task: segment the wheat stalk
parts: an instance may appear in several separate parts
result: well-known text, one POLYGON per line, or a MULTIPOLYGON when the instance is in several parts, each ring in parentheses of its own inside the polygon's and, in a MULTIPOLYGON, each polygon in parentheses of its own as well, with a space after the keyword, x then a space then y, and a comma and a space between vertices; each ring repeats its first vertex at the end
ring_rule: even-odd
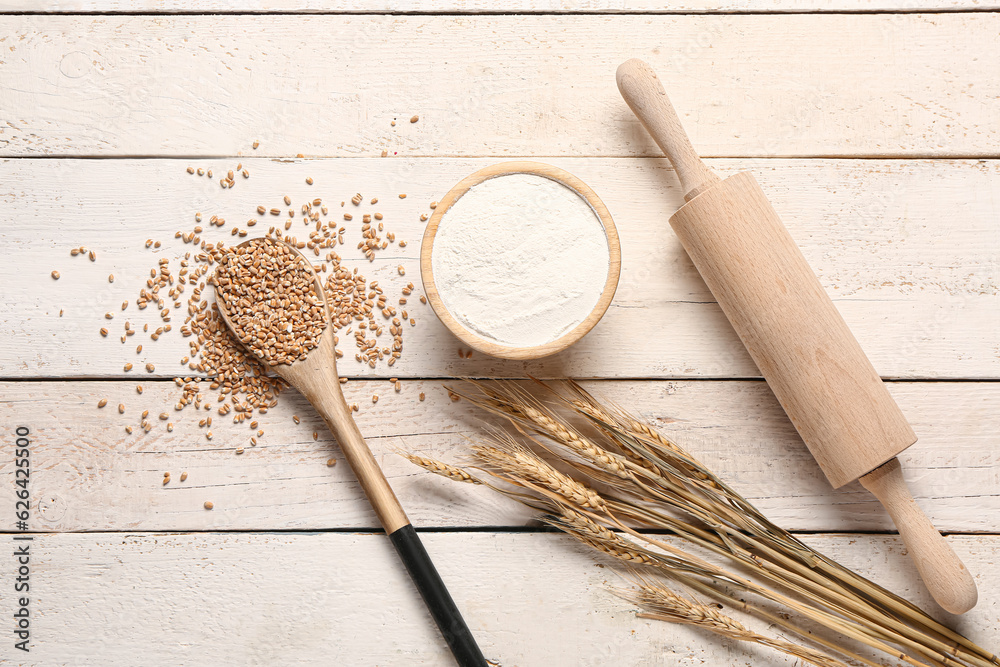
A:
MULTIPOLYGON (((596 415, 608 422, 614 422, 648 444, 679 454, 690 464, 712 481, 711 486, 720 490, 730 502, 760 525, 764 540, 750 538, 735 532, 729 533, 733 538, 747 542, 752 548, 765 551, 771 559, 780 562, 782 567, 813 580, 813 590, 821 599, 837 593, 850 596, 858 603, 855 610, 870 620, 889 624, 909 641, 914 641, 919 648, 924 641, 932 649, 928 654, 962 655, 973 664, 985 666, 1000 664, 994 655, 934 620, 917 607, 809 548, 792 535, 770 522, 759 511, 692 457, 647 425, 633 418, 621 409, 607 410, 575 382, 570 381, 571 389, 582 398, 572 401, 575 409, 585 414, 596 415), (867 598, 875 597, 881 606, 867 605, 867 598), (919 631, 906 626, 899 618, 919 626, 919 631), (796 559, 808 566, 803 568, 796 559), (824 576, 816 576, 818 570, 824 576)), ((609 429, 613 438, 615 427, 601 426, 609 429)))
POLYGON ((755 643, 773 648, 821 667, 847 667, 845 663, 817 651, 784 640, 771 638, 752 631, 736 620, 712 607, 700 604, 689 598, 679 595, 665 586, 644 581, 637 590, 617 590, 619 595, 649 610, 639 614, 640 617, 696 626, 728 638, 755 643))
MULTIPOLYGON (((996 667, 1000 662, 993 654, 941 624, 915 606, 821 554, 776 525, 685 450, 618 406, 607 407, 571 380, 568 392, 558 392, 543 384, 555 401, 546 403, 512 382, 472 383, 478 394, 449 390, 509 422, 513 430, 494 432, 472 448, 480 468, 499 483, 486 485, 546 513, 546 521, 630 567, 641 566, 745 613, 755 614, 857 662, 876 667, 876 663, 854 652, 847 642, 854 641, 917 667, 996 667), (732 563, 738 570, 729 570, 656 536, 638 531, 629 522, 665 530, 693 547, 732 563), (731 590, 753 594, 788 611, 779 613, 734 595, 731 590), (817 623, 836 634, 826 636, 806 631, 793 618, 817 623), (542 458, 541 450, 569 467, 569 475, 542 458), (583 430, 569 418, 574 415, 586 422, 583 430)), ((753 633, 734 620, 645 579, 639 579, 639 593, 648 604, 655 596, 661 606, 645 604, 647 617, 691 623, 728 636, 768 646, 821 666, 844 665, 834 658, 794 643, 753 633)), ((415 455, 406 457, 429 471, 464 483, 478 478, 454 466, 415 455)))
MULTIPOLYGON (((880 634, 848 619, 839 618, 800 600, 792 598, 721 569, 662 542, 646 538, 646 541, 668 550, 670 555, 663 555, 632 543, 591 520, 581 522, 578 517, 547 519, 550 524, 560 527, 573 536, 607 554, 628 564, 639 563, 659 568, 672 577, 701 592, 711 591, 725 597, 723 586, 735 587, 746 592, 755 593, 771 601, 781 603, 809 620, 820 623, 870 647, 884 652, 917 667, 927 667, 927 663, 915 659, 894 649, 883 641, 880 634), (708 584, 691 578, 691 576, 706 578, 708 584)), ((959 665, 947 656, 931 651, 928 657, 935 666, 959 665)), ((787 625, 795 632, 808 636, 795 626, 787 625)), ((844 649, 837 647, 841 652, 848 653, 844 649)))

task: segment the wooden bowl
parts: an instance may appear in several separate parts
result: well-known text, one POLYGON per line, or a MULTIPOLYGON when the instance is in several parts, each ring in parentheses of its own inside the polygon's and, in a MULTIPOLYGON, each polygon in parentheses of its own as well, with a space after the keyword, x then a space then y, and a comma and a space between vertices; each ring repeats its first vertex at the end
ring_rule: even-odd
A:
POLYGON ((489 166, 464 178, 442 198, 430 219, 424 232, 420 254, 421 277, 426 297, 437 316, 454 335, 471 348, 496 357, 520 360, 540 358, 564 350, 589 332, 605 313, 615 293, 620 275, 621 255, 618 234, 608 209, 589 186, 568 172, 550 165, 529 161, 511 161, 489 166), (443 303, 434 279, 432 257, 435 237, 441 220, 453 204, 473 187, 491 178, 520 173, 541 176, 555 181, 569 188, 585 200, 598 217, 604 229, 609 252, 608 276, 603 290, 595 306, 588 316, 572 329, 553 341, 538 345, 521 347, 504 345, 484 337, 469 329, 455 318, 443 303))

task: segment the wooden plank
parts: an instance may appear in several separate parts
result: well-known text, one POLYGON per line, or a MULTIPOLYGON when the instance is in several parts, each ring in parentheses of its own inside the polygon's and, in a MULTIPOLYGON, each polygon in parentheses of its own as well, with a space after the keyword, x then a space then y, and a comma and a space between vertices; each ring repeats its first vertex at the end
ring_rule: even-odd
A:
POLYGON ((0 155, 156 155, 373 156, 385 149, 408 156, 495 155, 651 156, 659 153, 621 100, 614 83, 614 69, 627 58, 641 55, 660 72, 697 148, 706 156, 996 156, 1000 150, 1000 83, 983 64, 1000 61, 1000 14, 978 13, 624 16, 354 16, 320 15, 8 16, 0 20, 0 75, 7 82, 0 155), (405 122, 415 113, 422 118, 416 125, 405 122), (256 154, 249 148, 254 139, 262 142, 256 154))
POLYGON ((145 0, 138 2, 123 0, 48 0, 44 3, 27 0, 0 0, 0 11, 23 11, 61 13, 84 12, 133 13, 235 12, 240 13, 298 12, 305 13, 363 13, 368 12, 415 13, 569 13, 634 13, 667 14, 709 12, 741 13, 792 12, 970 11, 996 9, 1000 4, 982 0, 877 0, 762 0, 751 3, 746 0, 689 0, 666 4, 652 0, 524 0, 499 2, 488 0, 308 0, 145 0))
MULTIPOLYGON (((170 383, 147 383, 141 397, 130 382, 17 382, 0 384, 5 443, 12 443, 15 425, 32 430, 31 494, 39 503, 30 525, 44 531, 145 530, 258 530, 364 528, 378 525, 352 475, 318 417, 294 391, 282 395, 278 407, 258 419, 265 433, 255 448, 249 441, 251 430, 213 412, 173 412, 176 393, 170 383), (142 410, 149 410, 154 429, 141 437, 138 426, 142 410), (170 433, 155 416, 166 410, 176 427, 170 433), (198 420, 212 414, 213 426, 199 429, 198 420), (128 408, 123 417, 115 409, 120 401, 128 408), (127 436, 124 425, 132 424, 138 433, 127 436), (171 472, 171 483, 162 485, 163 472, 171 472), (99 398, 108 398, 107 408, 96 408, 99 398), (212 512, 203 510, 205 500, 215 503, 212 512), (326 464, 331 456, 340 462, 331 469, 326 464)), ((591 390, 645 417, 707 464, 780 525, 801 531, 886 531, 893 527, 881 506, 855 482, 834 492, 763 382, 587 382, 591 390)), ((358 423, 415 526, 526 526, 534 513, 484 488, 460 485, 426 473, 395 454, 401 447, 453 462, 467 461, 468 441, 483 436, 483 415, 464 402, 452 403, 438 381, 405 381, 397 395, 385 381, 351 381, 344 387, 349 400, 359 402, 358 423), (377 391, 381 400, 373 406, 369 397, 377 391)), ((891 383, 890 388, 921 439, 900 456, 914 496, 940 529, 955 532, 1000 530, 999 459, 994 438, 1000 427, 1000 383, 935 383, 891 383)), ((12 454, 0 462, 0 502, 13 507, 15 470, 12 454)), ((0 526, 13 530, 15 518, 10 513, 0 526)))
MULTIPOLYGON (((153 361, 159 378, 189 370, 178 362, 188 349, 175 316, 175 330, 154 343, 141 333, 120 344, 124 323, 162 325, 153 307, 137 312, 134 301, 159 258, 169 258, 176 274, 179 258, 193 247, 173 238, 177 230, 193 230, 195 212, 202 212, 205 240, 231 240, 230 229, 256 216, 257 205, 285 207, 280 197, 291 194, 295 205, 319 196, 332 205, 331 216, 342 216, 339 204, 357 192, 381 198, 377 206, 347 207, 348 212, 383 211, 386 228, 410 243, 404 249, 393 244, 370 265, 356 248, 361 232, 352 226, 340 251, 350 266, 381 282, 394 301, 408 280, 419 285, 420 215, 462 177, 492 162, 488 159, 406 159, 242 160, 252 175, 230 191, 184 170, 188 165, 227 170, 238 160, 14 160, 0 161, 3 206, 0 210, 0 240, 7 259, 0 267, 7 298, 0 302, 0 375, 7 377, 147 377, 142 365, 153 361), (82 244, 97 252, 96 263, 68 253, 82 244), (207 225, 214 213, 230 221, 221 231, 207 225), (143 248, 150 238, 164 242, 160 249, 143 248), (124 363, 133 362, 140 371, 123 373, 124 363), (145 343, 144 355, 133 354, 137 343, 145 343), (59 270, 62 279, 53 282, 50 271, 59 270)), ((1000 238, 998 198, 1000 161, 712 160, 712 166, 723 174, 752 169, 881 375, 889 378, 1000 378, 1000 238)), ((458 357, 459 342, 412 296, 407 307, 417 326, 405 328, 403 357, 396 366, 372 369, 354 359, 349 342, 339 369, 343 375, 375 377, 505 376, 590 377, 753 377, 759 374, 669 227, 666 219, 682 202, 675 178, 662 159, 549 159, 593 186, 614 216, 622 242, 623 269, 616 297, 606 316, 590 334, 564 353, 532 362, 504 362, 477 354, 468 359, 458 357)), ((267 215, 254 231, 284 219, 267 215)))
MULTIPOLYGON (((215 534, 67 534, 38 536, 31 544, 31 653, 23 654, 5 641, 0 656, 24 665, 74 664, 81 665, 132 664, 139 654, 144 665, 444 665, 450 660, 442 641, 387 542, 381 535, 275 533, 215 534)), ((426 534, 422 537, 486 656, 508 666, 532 664, 587 665, 627 664, 641 667, 666 664, 753 665, 793 665, 799 662, 687 628, 635 618, 635 607, 608 592, 624 583, 614 570, 566 536, 553 534, 443 534, 426 534)), ((815 547, 929 609, 931 604, 900 544, 890 536, 832 535, 806 538, 815 547)), ((990 650, 1000 642, 1000 574, 995 565, 1000 549, 998 536, 950 537, 955 550, 978 576, 980 605, 960 619, 945 620, 990 650)), ((0 601, 0 611, 9 618, 14 614, 13 595, 0 601)), ((4 580, 12 581, 13 560, 5 557, 2 568, 4 580)), ((770 634, 774 633, 751 619, 746 624, 770 634)))

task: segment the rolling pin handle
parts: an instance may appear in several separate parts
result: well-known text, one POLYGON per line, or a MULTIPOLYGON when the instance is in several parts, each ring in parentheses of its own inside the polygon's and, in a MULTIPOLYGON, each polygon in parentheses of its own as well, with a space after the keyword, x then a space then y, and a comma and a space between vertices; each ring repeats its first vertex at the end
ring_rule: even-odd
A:
POLYGON ((616 74, 617 85, 625 101, 669 159, 681 183, 686 201, 690 201, 701 192, 720 182, 720 178, 705 165, 691 144, 669 99, 654 70, 641 59, 630 59, 618 67, 616 74))
POLYGON ((962 614, 974 607, 979 599, 974 579, 950 546, 915 502, 906 485, 898 459, 894 458, 858 479, 861 485, 878 498, 892 518, 930 593, 942 608, 953 614, 962 614))

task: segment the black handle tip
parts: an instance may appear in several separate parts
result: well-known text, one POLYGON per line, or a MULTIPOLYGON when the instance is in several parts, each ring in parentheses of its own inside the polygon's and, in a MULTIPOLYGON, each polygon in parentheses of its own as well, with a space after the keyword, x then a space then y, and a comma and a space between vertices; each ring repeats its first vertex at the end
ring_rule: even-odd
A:
POLYGON ((411 524, 407 525, 389 534, 391 540, 444 637, 458 664, 462 667, 486 667, 488 664, 464 620, 422 544, 417 533, 411 524))

